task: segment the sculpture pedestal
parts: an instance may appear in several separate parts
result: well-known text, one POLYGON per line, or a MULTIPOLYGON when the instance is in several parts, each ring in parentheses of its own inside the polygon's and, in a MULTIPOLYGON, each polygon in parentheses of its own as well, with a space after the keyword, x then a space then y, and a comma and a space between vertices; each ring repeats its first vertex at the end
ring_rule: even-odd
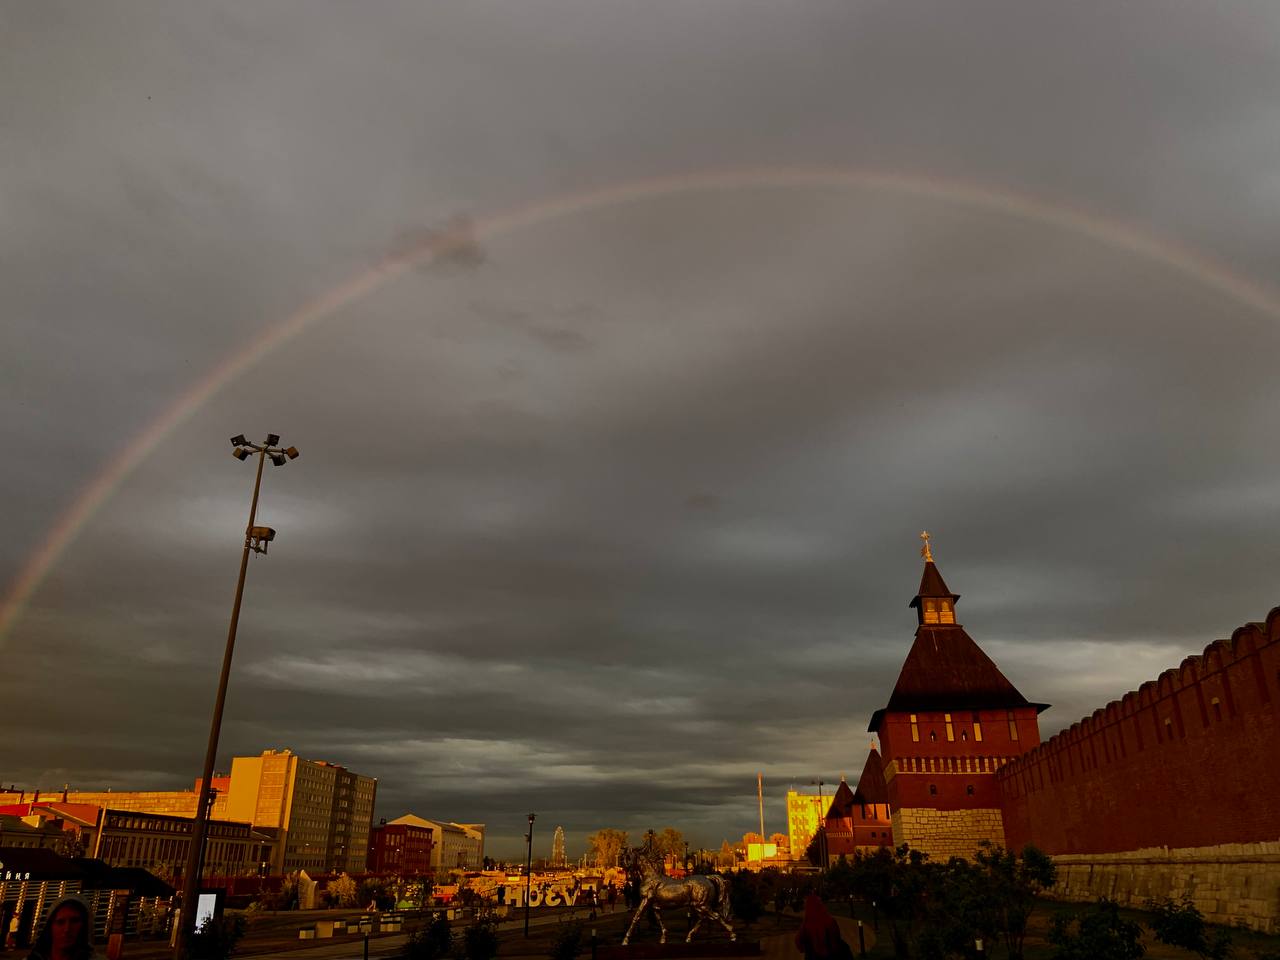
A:
POLYGON ((760 942, 755 940, 741 940, 731 942, 727 940, 696 940, 691 943, 677 941, 664 944, 652 941, 629 944, 625 946, 618 944, 598 945, 595 951, 595 960, 681 960, 699 958, 755 957, 761 954, 760 942))

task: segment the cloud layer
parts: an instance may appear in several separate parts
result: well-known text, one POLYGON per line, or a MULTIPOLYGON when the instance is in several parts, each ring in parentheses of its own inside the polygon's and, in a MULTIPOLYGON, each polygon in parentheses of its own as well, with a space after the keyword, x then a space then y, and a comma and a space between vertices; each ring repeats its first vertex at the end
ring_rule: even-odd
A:
MULTIPOLYGON (((1050 733, 1276 604, 1275 320, 1186 274, 1063 228, 887 189, 811 187, 701 191, 618 204, 486 238, 484 256, 406 273, 269 355, 171 435, 82 530, 3 642, 3 779, 27 786, 183 787, 198 773, 251 481, 224 438, 276 430, 304 456, 265 478, 261 517, 280 531, 269 557, 253 559, 220 758, 284 746, 379 777, 379 812, 488 822, 496 854, 515 854, 528 810, 565 829, 573 856, 592 829, 676 826, 712 846, 755 826, 755 772, 765 772, 768 829, 784 829, 784 789, 860 770, 870 712, 883 705, 911 639, 918 530, 928 526, 964 623, 1029 698, 1055 703, 1043 726, 1050 733)), ((211 368, 296 307, 455 216, 500 210, 558 193, 685 171, 823 165, 973 181, 1105 215, 1199 250, 1252 280, 1274 276, 1280 188, 1276 175, 1277 9, 1263 2, 1099 11, 1059 4, 702 3, 384 4, 374 18, 341 5, 15 6, 0 13, 0 281, 6 313, 0 358, 5 518, 0 577, 15 579, 58 516, 113 455, 211 368)))

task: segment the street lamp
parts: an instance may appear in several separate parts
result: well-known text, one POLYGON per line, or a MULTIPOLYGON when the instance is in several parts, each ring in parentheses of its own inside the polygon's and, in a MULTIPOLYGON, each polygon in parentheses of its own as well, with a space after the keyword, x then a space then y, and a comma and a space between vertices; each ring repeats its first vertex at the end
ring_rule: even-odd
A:
POLYGON ((197 801, 186 868, 183 879, 182 907, 179 924, 174 941, 174 960, 184 960, 190 936, 193 931, 199 887, 203 849, 206 837, 212 779, 250 551, 266 555, 268 545, 276 536, 273 528, 255 525, 263 467, 268 457, 276 467, 298 457, 299 453, 295 447, 279 448, 279 435, 269 434, 263 443, 249 442, 242 433, 231 439, 234 457, 242 461, 255 454, 259 457, 239 573, 214 707, 199 797, 197 801))
POLYGON ((822 791, 825 782, 820 779, 810 782, 818 786, 820 805, 818 820, 819 840, 819 853, 822 860, 821 869, 826 870, 829 865, 829 858, 825 828, 826 812, 825 802, 822 791))
POLYGON ((531 855, 533 828, 535 813, 529 813, 528 818, 528 832, 525 837, 527 844, 526 881, 524 920, 524 935, 526 939, 529 933, 531 867, 531 855))

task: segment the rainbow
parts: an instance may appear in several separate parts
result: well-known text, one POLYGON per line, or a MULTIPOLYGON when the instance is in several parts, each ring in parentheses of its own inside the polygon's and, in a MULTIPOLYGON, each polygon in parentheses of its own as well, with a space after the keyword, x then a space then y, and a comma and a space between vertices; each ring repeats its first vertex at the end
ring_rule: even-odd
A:
POLYGON ((433 235, 392 254, 264 329, 247 346, 223 359, 145 428, 101 469, 60 516, 26 562, 0 602, 0 643, 4 640, 38 586, 88 522, 147 456, 218 392, 279 347, 416 266, 465 252, 465 245, 600 208, 688 193, 765 188, 854 188, 918 197, 1035 222, 1087 237, 1116 250, 1142 257, 1183 275, 1256 312, 1280 321, 1280 302, 1275 293, 1194 250, 1121 221, 1026 194, 969 182, 900 173, 841 168, 788 167, 707 171, 636 180, 558 195, 475 219, 465 231, 457 229, 433 235))

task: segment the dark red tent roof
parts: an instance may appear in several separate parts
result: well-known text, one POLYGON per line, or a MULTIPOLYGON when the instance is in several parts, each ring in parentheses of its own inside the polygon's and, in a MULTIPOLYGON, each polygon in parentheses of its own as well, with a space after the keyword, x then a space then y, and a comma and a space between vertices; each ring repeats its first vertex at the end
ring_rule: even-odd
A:
POLYGON ((945 583, 934 562, 930 560, 925 563, 921 582, 917 594, 908 605, 918 608, 922 598, 949 598, 953 603, 959 599, 959 595, 951 592, 945 583))
POLYGON ((849 817, 855 802, 854 794, 845 780, 842 778, 826 814, 827 819, 849 817))
POLYGON ((881 757, 877 749, 873 747, 870 750, 854 794, 854 800, 859 803, 872 804, 889 804, 887 785, 884 775, 881 757))
MULTIPOLYGON (((873 714, 869 730, 875 733, 885 712, 910 712, 993 709, 1035 706, 1038 711, 1048 708, 1046 704, 1032 704, 1021 694, 959 624, 925 624, 921 623, 887 705, 873 714)), ((909 606, 920 608, 922 598, 950 598, 953 602, 959 596, 950 592, 933 562, 927 561, 919 591, 909 606)))

